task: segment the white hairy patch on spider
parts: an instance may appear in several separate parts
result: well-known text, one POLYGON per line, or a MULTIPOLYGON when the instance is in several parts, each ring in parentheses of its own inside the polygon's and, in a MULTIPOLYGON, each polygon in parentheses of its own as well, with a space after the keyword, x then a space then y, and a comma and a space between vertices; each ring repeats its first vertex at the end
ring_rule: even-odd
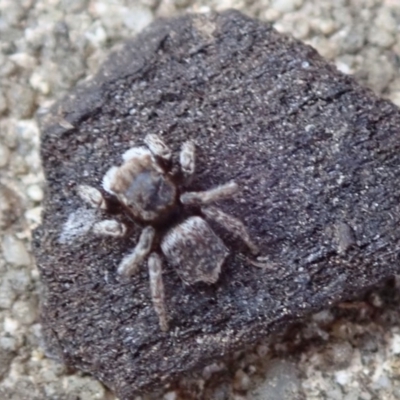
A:
POLYGON ((67 221, 63 225, 61 233, 59 237, 58 242, 62 244, 70 244, 77 239, 87 234, 95 223, 97 219, 95 209, 89 209, 82 207, 71 213, 68 217, 67 221))
POLYGON ((118 167, 114 166, 110 168, 104 176, 102 181, 102 185, 105 191, 106 191, 111 194, 113 194, 115 195, 114 191, 111 189, 112 185, 115 180, 116 173, 118 172, 118 167))
POLYGON ((139 158, 145 156, 152 156, 150 150, 144 147, 134 147, 129 149, 123 153, 122 158, 124 161, 128 161, 135 158, 139 158))

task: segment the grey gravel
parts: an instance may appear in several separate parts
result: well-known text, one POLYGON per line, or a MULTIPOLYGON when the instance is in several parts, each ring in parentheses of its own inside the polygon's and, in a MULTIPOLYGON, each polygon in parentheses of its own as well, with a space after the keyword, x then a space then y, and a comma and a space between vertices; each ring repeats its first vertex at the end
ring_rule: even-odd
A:
MULTIPOLYGON (((271 21, 279 31, 291 34, 312 45, 343 72, 354 76, 359 82, 400 106, 400 72, 398 62, 400 51, 400 3, 396 0, 360 0, 342 1, 320 0, 226 0, 222 1, 158 0, 125 1, 121 0, 59 0, 0 0, 0 240, 2 252, 0 256, 0 399, 106 399, 111 400, 115 397, 101 384, 79 372, 70 371, 46 356, 41 344, 37 297, 40 290, 36 269, 29 255, 29 243, 32 231, 40 221, 40 204, 43 194, 43 178, 39 160, 39 136, 33 116, 37 111, 65 93, 78 82, 94 73, 110 48, 144 28, 156 16, 171 16, 186 10, 198 12, 234 7, 265 21, 271 21)), ((381 292, 381 306, 367 300, 345 305, 318 314, 292 332, 275 338, 230 360, 228 368, 210 375, 207 379, 197 376, 180 383, 176 388, 167 388, 165 394, 143 395, 140 399, 194 399, 208 393, 210 398, 250 399, 262 392, 267 396, 280 395, 292 387, 304 399, 400 399, 400 321, 398 286, 396 281, 381 292), (271 384, 278 371, 285 371, 284 378, 277 376, 278 387, 271 384)))

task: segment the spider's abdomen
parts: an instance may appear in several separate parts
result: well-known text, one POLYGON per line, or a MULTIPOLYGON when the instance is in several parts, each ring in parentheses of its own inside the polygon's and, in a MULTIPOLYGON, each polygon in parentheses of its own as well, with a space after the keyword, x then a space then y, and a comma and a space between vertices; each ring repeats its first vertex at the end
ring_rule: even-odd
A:
POLYGON ((218 279, 222 265, 229 252, 220 238, 215 234, 206 221, 199 217, 195 216, 187 219, 182 223, 171 229, 166 235, 162 241, 161 246, 163 252, 169 263, 175 267, 178 273, 184 282, 188 284, 193 284, 197 282, 204 282, 210 284, 215 283, 218 279))

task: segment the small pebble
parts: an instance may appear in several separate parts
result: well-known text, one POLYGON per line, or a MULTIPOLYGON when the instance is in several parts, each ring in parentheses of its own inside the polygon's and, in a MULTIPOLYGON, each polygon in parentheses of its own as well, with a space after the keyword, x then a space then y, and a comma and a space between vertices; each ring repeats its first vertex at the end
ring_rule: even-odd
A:
POLYGON ((233 386, 235 390, 240 391, 246 391, 250 388, 251 382, 249 376, 241 369, 240 369, 236 371, 234 378, 233 386))
POLYGON ((38 202, 42 201, 44 195, 43 192, 42 188, 38 185, 32 185, 27 188, 27 193, 30 199, 36 202, 38 202))
POLYGON ((16 238, 12 234, 7 234, 3 237, 2 244, 2 248, 4 257, 7 262, 13 265, 18 266, 26 266, 30 264, 31 260, 30 256, 26 248, 24 243, 16 238))
POLYGON ((33 72, 29 80, 29 82, 31 86, 34 90, 36 90, 42 94, 45 95, 49 94, 50 90, 50 85, 44 76, 39 72, 35 71, 36 72, 33 72))
POLYGON ((38 309, 36 305, 33 301, 29 301, 17 300, 13 305, 12 310, 12 314, 17 321, 24 325, 30 325, 35 322, 38 316, 38 309))
POLYGON ((342 369, 346 368, 350 365, 353 355, 353 349, 349 342, 343 341, 344 342, 335 343, 328 348, 325 354, 327 365, 331 366, 337 369, 342 369))
POLYGON ((3 324, 3 328, 4 332, 11 335, 15 335, 20 326, 18 322, 14 319, 10 317, 6 317, 4 320, 3 324))
POLYGON ((141 31, 153 21, 153 14, 149 8, 142 6, 136 5, 138 6, 132 6, 127 9, 124 15, 123 20, 125 26, 133 32, 137 33, 141 31))
POLYGON ((63 378, 63 384, 65 391, 71 398, 75 396, 81 400, 105 400, 109 397, 105 390, 104 386, 100 383, 88 377, 82 377, 75 375, 70 375, 63 378))
POLYGON ((271 360, 264 382, 255 389, 252 393, 251 400, 272 400, 295 399, 299 397, 301 383, 299 377, 299 371, 295 365, 285 360, 279 359, 271 360))
POLYGON ((26 69, 33 69, 36 65, 37 62, 35 57, 32 56, 26 53, 15 53, 8 58, 15 63, 20 67, 26 69))
POLYGON ((400 334, 396 333, 394 333, 391 339, 390 344, 390 348, 393 354, 395 355, 399 355, 400 353, 400 334))
POLYGON ((368 39, 368 41, 372 44, 382 48, 388 48, 394 44, 395 42, 395 36, 390 32, 381 29, 375 26, 372 26, 369 32, 368 39))
POLYGON ((4 144, 0 143, 0 168, 1 168, 5 167, 8 163, 10 155, 10 151, 9 150, 4 144))
POLYGON ((271 6, 271 8, 273 8, 278 11, 282 13, 288 13, 292 12, 301 6, 303 2, 303 0, 273 0, 271 6))
POLYGON ((28 118, 32 116, 34 111, 35 103, 35 94, 29 86, 20 84, 15 84, 6 92, 6 96, 8 104, 8 108, 14 117, 20 119, 28 118))
POLYGON ((7 280, 3 280, 3 281, 0 285, 0 309, 10 309, 16 297, 16 293, 12 290, 12 288, 7 280))
POLYGON ((0 87, 0 115, 6 112, 7 110, 7 104, 5 96, 4 96, 2 91, 0 87))
POLYGON ((32 283, 31 272, 28 268, 20 268, 18 269, 11 269, 4 275, 4 279, 8 282, 13 291, 18 295, 21 295, 28 291, 29 288, 32 283))
POLYGON ((335 374, 335 378, 336 382, 342 386, 346 386, 351 380, 352 379, 351 374, 349 371, 345 370, 340 370, 342 371, 337 371, 335 374))

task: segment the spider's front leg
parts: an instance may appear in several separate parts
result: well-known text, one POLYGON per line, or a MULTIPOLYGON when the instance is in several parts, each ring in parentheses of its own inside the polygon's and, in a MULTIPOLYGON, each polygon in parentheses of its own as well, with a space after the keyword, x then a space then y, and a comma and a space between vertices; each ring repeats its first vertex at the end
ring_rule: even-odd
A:
POLYGON ((194 174, 195 170, 195 144, 191 141, 187 141, 183 143, 181 149, 180 156, 179 160, 182 173, 185 180, 188 181, 191 179, 194 174))
POLYGON ((180 200, 183 204, 190 205, 196 205, 207 204, 219 201, 225 199, 230 198, 237 193, 239 188, 237 184, 233 181, 226 184, 218 186, 214 188, 205 191, 193 192, 186 192, 181 195, 180 200))
MULTIPOLYGON (((91 228, 93 233, 99 236, 105 236, 120 237, 125 235, 126 231, 125 225, 115 220, 109 219, 95 223, 91 228)), ((107 207, 106 201, 101 192, 93 187, 86 185, 78 185, 78 194, 81 198, 84 201, 93 208, 98 209, 106 209, 107 207)))
POLYGON ((162 262, 160 256, 154 252, 150 254, 148 262, 150 285, 151 296, 154 308, 158 316, 159 320, 159 324, 162 331, 168 331, 168 320, 166 308, 165 304, 165 300, 164 287, 162 277, 162 262))
POLYGON ((147 146, 153 155, 167 162, 171 160, 172 153, 170 149, 158 135, 154 134, 147 134, 145 137, 144 141, 147 146))
POLYGON ((139 266, 144 260, 150 252, 151 250, 155 234, 154 228, 150 226, 146 226, 142 231, 138 242, 134 248, 131 252, 124 256, 119 265, 117 271, 121 275, 126 276, 130 276, 137 272, 139 266))
POLYGON ((106 209, 106 201, 101 192, 93 187, 92 187, 88 185, 79 185, 77 189, 77 192, 80 198, 90 206, 93 208, 98 209, 106 209))

